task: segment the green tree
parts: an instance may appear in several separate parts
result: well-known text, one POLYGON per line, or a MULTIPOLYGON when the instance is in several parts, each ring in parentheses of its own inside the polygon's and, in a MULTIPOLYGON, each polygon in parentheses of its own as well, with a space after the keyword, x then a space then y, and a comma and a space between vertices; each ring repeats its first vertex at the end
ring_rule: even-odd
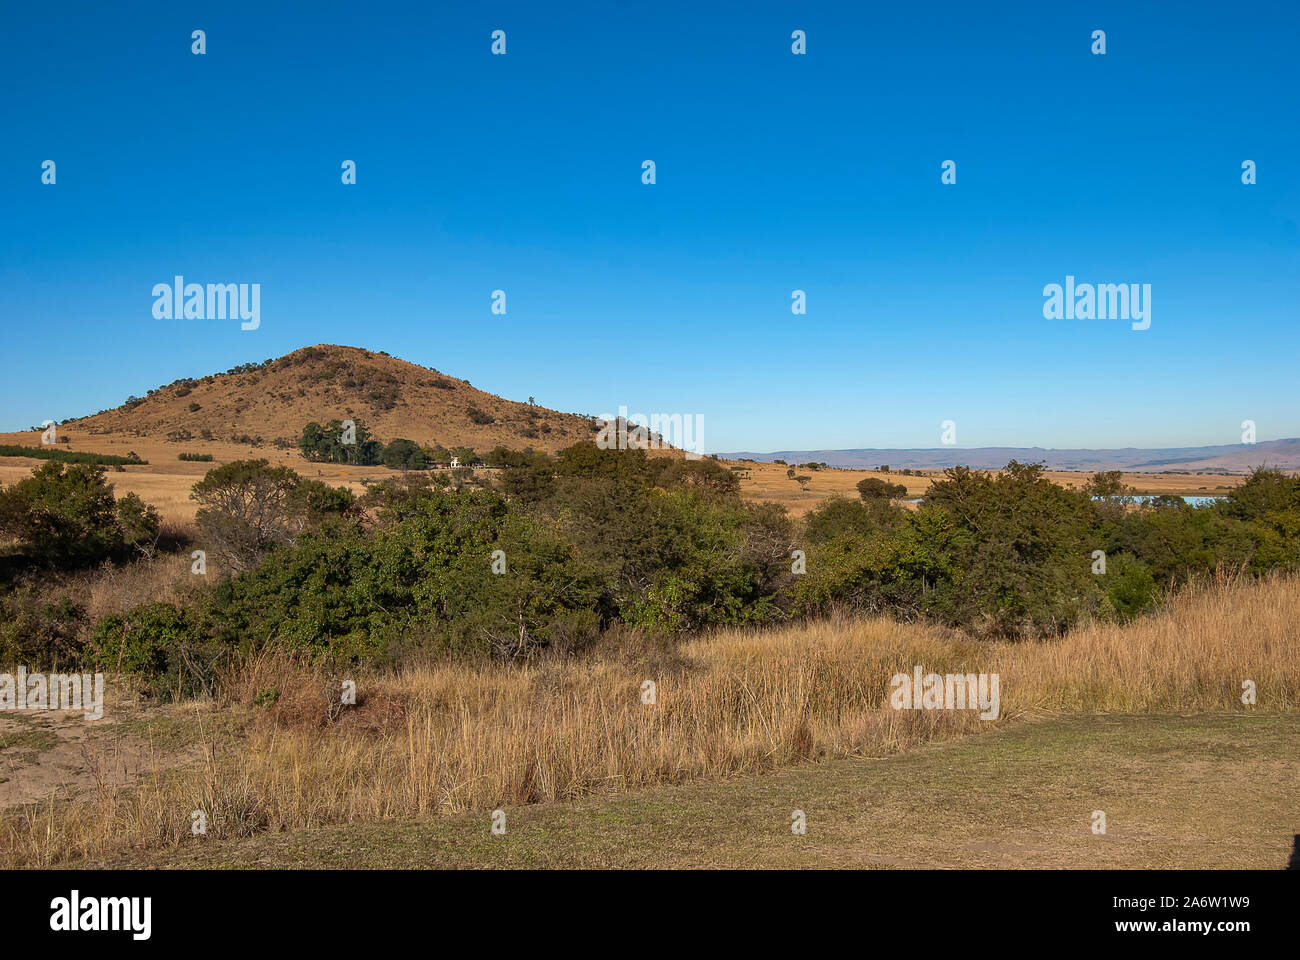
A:
POLYGON ((998 475, 958 467, 944 471, 944 479, 934 482, 918 515, 928 522, 933 539, 917 541, 917 548, 938 553, 947 575, 927 597, 927 608, 948 622, 970 625, 982 623, 989 632, 1005 636, 1058 634, 1099 603, 1101 590, 1092 574, 1089 557, 1101 539, 1097 517, 1086 494, 1070 491, 1045 479, 1042 464, 1026 465, 1013 461, 998 475))
POLYGON ((907 492, 906 486, 902 484, 893 484, 875 477, 868 477, 860 481, 856 486, 863 501, 882 499, 887 501, 905 497, 907 492))
POLYGON ((1279 469, 1260 466, 1254 469, 1247 480, 1229 492, 1222 503, 1221 510, 1226 515, 1246 520, 1264 520, 1271 515, 1291 510, 1300 510, 1300 476, 1289 476, 1279 469))
POLYGON ((156 538, 160 522, 157 512, 132 493, 119 500, 114 498, 112 485, 107 482, 102 465, 48 462, 33 470, 32 475, 0 492, 0 531, 19 542, 26 555, 61 566, 75 566, 126 555, 136 546, 146 547, 156 538))
POLYGON ((384 446, 373 437, 361 422, 355 420, 352 431, 345 431, 343 422, 337 419, 331 421, 323 427, 313 421, 305 426, 299 441, 299 447, 305 458, 313 461, 360 465, 375 465, 380 464, 384 446))
POLYGON ((348 490, 330 488, 318 481, 305 481, 293 470, 260 459, 231 462, 211 470, 192 488, 191 497, 200 504, 195 520, 210 552, 234 571, 250 569, 276 544, 290 544, 310 524, 319 523, 324 517, 341 514, 351 507, 354 498, 348 490))
POLYGON ((851 500, 842 496, 832 496, 808 514, 805 520, 805 536, 810 543, 826 543, 846 533, 868 538, 896 528, 902 523, 906 515, 903 509, 882 498, 873 498, 869 500, 851 500))
POLYGON ((422 449, 410 439, 398 438, 393 440, 385 447, 382 459, 383 464, 390 469, 415 470, 422 470, 426 468, 425 458, 422 449))
POLYGON ((451 455, 450 451, 439 444, 434 446, 421 448, 427 463, 445 466, 450 463, 451 455))

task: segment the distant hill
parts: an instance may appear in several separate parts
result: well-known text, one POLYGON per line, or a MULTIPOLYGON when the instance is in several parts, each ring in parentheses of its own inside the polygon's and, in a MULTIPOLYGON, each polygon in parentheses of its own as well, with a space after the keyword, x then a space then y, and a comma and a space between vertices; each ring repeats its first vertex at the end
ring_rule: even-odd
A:
POLYGON ((86 437, 147 437, 159 440, 244 442, 249 437, 264 443, 295 443, 309 421, 355 420, 384 443, 401 436, 421 444, 461 445, 485 452, 497 445, 551 452, 596 437, 591 418, 512 401, 473 388, 468 382, 388 355, 347 346, 321 345, 303 348, 265 363, 244 365, 228 372, 178 380, 111 410, 72 420, 59 429, 86 437))
POLYGON ((891 468, 930 469, 961 465, 982 469, 1001 469, 1012 459, 1028 463, 1045 462, 1048 469, 1093 472, 1108 470, 1132 472, 1188 472, 1241 474, 1262 463, 1290 471, 1300 469, 1300 439, 1291 438, 1247 444, 1173 448, 1072 449, 993 447, 963 449, 954 447, 904 449, 782 450, 764 453, 744 452, 719 454, 726 459, 750 459, 761 462, 781 459, 790 463, 824 462, 831 466, 854 469, 871 469, 888 464, 891 468))

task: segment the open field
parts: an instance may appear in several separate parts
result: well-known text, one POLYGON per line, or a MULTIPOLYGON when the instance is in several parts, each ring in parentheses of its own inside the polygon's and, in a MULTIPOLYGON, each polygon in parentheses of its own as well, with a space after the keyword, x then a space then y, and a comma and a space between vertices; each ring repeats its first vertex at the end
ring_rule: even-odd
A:
MULTIPOLYGON (((149 463, 108 470, 108 477, 119 493, 134 492, 156 507, 166 519, 181 522, 192 521, 197 506, 189 497, 190 487, 214 466, 237 459, 261 458, 290 467, 306 477, 362 493, 364 479, 376 480, 394 473, 383 466, 355 466, 308 462, 294 449, 200 440, 176 442, 164 439, 106 434, 90 436, 72 431, 70 442, 57 445, 62 450, 120 455, 134 452, 149 463), (180 452, 213 454, 214 462, 185 462, 177 459, 180 452)), ((787 476, 787 467, 778 464, 742 463, 751 470, 752 478, 740 480, 740 494, 749 501, 779 503, 795 517, 803 516, 833 495, 857 498, 856 484, 866 477, 877 477, 906 486, 909 497, 922 497, 940 471, 930 471, 923 477, 837 469, 796 472, 812 478, 805 490, 787 476)), ((1241 478, 1212 474, 1135 474, 1124 474, 1124 482, 1144 494, 1221 496, 1238 483, 1241 478)), ((11 484, 27 476, 45 460, 6 457, 0 459, 0 483, 11 484)), ((1067 487, 1077 487, 1088 481, 1089 473, 1051 472, 1046 477, 1067 487)), ((39 433, 22 432, 0 434, 0 444, 40 445, 39 433)))
MULTIPOLYGON (((338 486, 346 486, 358 494, 363 492, 363 481, 394 475, 384 466, 357 466, 309 462, 295 449, 281 449, 266 443, 259 447, 212 441, 175 442, 142 437, 73 435, 71 442, 58 444, 59 450, 124 455, 133 451, 148 463, 141 465, 126 465, 120 471, 108 466, 108 477, 118 495, 133 492, 155 507, 165 519, 178 522, 193 521, 198 506, 189 496, 192 486, 210 470, 223 463, 243 459, 266 459, 273 464, 289 466, 303 476, 338 486), (213 454, 212 462, 179 461, 179 453, 213 454)), ((31 470, 48 461, 30 458, 0 457, 0 483, 8 485, 31 475, 31 470)), ((0 442, 39 446, 39 434, 25 433, 0 434, 0 442)))
MULTIPOLYGON (((909 498, 924 496, 933 480, 942 478, 942 471, 930 470, 921 476, 839 469, 823 469, 815 471, 796 469, 796 475, 812 477, 805 490, 786 474, 789 467, 778 464, 746 463, 736 465, 751 468, 751 478, 741 480, 741 495, 747 500, 782 504, 795 517, 805 515, 831 496, 838 495, 857 499, 857 484, 867 476, 906 486, 909 498)), ((1241 478, 1214 474, 1168 474, 1128 473, 1123 475, 1123 482, 1142 494, 1152 495, 1205 496, 1222 495, 1239 483, 1241 478)), ((1092 474, 1057 471, 1044 473, 1048 480, 1070 488, 1077 488, 1087 482, 1092 474)))
MULTIPOLYGON (((190 811, 208 811, 208 841, 251 841, 250 851, 278 849, 270 835, 351 823, 360 843, 376 822, 422 821, 404 840, 398 826, 381 828, 400 848, 421 838, 473 837, 496 807, 541 831, 519 851, 571 848, 569 862, 670 863, 675 847, 636 846, 618 826, 645 821, 651 838, 711 808, 702 824, 723 822, 717 845, 701 844, 682 863, 792 864, 780 821, 797 808, 827 820, 820 862, 864 865, 985 864, 1023 853, 1045 865, 1105 865, 1106 843, 1127 842, 1122 865, 1272 865, 1299 812, 1300 585, 1294 577, 1192 587, 1157 613, 1126 626, 1084 625, 1058 641, 976 643, 932 625, 834 618, 766 630, 720 630, 674 647, 638 645, 598 658, 517 665, 435 662, 357 678, 358 706, 339 711, 339 676, 285 658, 260 658, 226 679, 221 698, 147 711, 116 683, 103 723, 130 736, 99 735, 80 772, 39 801, 11 786, 10 807, 0 812, 0 851, 12 865, 51 865, 85 858, 169 862, 191 850, 190 811), (940 673, 988 673, 1000 676, 1000 717, 982 721, 971 711, 896 711, 888 704, 889 678, 915 665, 940 673), (559 826, 568 817, 612 824, 583 843, 569 843, 559 826), (1092 847, 1086 817, 1098 808, 1117 821, 1115 831, 1092 847), (1239 702, 1244 678, 1258 686, 1257 705, 1239 702), (645 678, 658 684, 654 705, 639 698, 645 678), (898 826, 872 819, 877 808, 899 812, 898 826), (915 752, 954 739, 953 752, 915 752), (127 756, 128 776, 113 776, 118 756, 127 756)), ((10 731, 0 761, 14 781, 69 739, 57 725, 10 731)), ((448 862, 490 864, 452 843, 448 862)))
POLYGON ((487 815, 463 813, 418 821, 349 824, 212 842, 192 837, 162 851, 133 851, 84 864, 95 867, 158 868, 1037 868, 1283 868, 1300 820, 1300 717, 1292 714, 1242 715, 1045 717, 988 735, 929 745, 899 756, 803 764, 764 776, 641 790, 621 797, 508 808, 506 836, 492 836, 487 815), (807 835, 792 835, 789 818, 795 809, 807 814, 807 835), (1093 835, 1090 817, 1097 808, 1108 814, 1106 835, 1093 835))

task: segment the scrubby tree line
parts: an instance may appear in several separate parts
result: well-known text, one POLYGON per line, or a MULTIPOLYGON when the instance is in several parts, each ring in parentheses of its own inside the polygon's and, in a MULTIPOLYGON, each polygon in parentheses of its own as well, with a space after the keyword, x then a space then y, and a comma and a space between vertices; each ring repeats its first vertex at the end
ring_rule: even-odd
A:
POLYGON ((472 448, 457 446, 449 449, 439 445, 422 446, 407 438, 395 438, 386 445, 377 439, 359 422, 355 422, 351 430, 346 432, 342 420, 333 420, 323 426, 315 422, 307 423, 299 440, 299 448, 305 458, 311 461, 359 465, 381 465, 396 470, 424 470, 436 465, 448 465, 453 458, 466 465, 480 459, 472 448))
MULTIPOLYGON (((21 457, 56 461, 64 463, 93 464, 112 466, 141 465, 148 463, 132 451, 124 456, 62 450, 45 447, 33 447, 18 445, 0 445, 0 457, 21 457)), ((60 437, 60 442, 66 442, 68 437, 60 437)))
MULTIPOLYGON (((263 461, 240 461, 211 470, 196 486, 198 542, 215 560, 211 586, 180 603, 151 603, 98 622, 80 647, 68 640, 68 609, 22 614, 50 624, 43 634, 60 655, 202 686, 211 665, 232 654, 270 647, 307 651, 336 662, 395 661, 414 649, 458 656, 516 658, 580 652, 621 624, 669 636, 724 624, 758 624, 822 614, 836 607, 903 618, 928 618, 986 637, 1053 637, 1085 618, 1129 619, 1158 604, 1168 589, 1220 568, 1258 575, 1300 567, 1300 480, 1262 467, 1216 506, 1192 509, 1173 497, 1137 505, 1115 475, 1098 474, 1085 490, 1070 490, 1046 480, 1041 466, 1012 463, 998 474, 956 467, 943 473, 915 511, 898 504, 904 488, 872 477, 857 499, 833 498, 797 523, 778 505, 743 503, 735 476, 716 463, 609 450, 584 442, 553 456, 500 449, 488 456, 502 469, 495 479, 462 488, 446 473, 408 472, 371 485, 360 498, 263 461)), ((142 503, 106 496, 94 479, 53 464, 0 495, 0 517, 35 551, 47 528, 61 529, 67 546, 94 532, 95 549, 79 556, 57 551, 57 562, 89 562, 118 554, 140 535, 142 503)))

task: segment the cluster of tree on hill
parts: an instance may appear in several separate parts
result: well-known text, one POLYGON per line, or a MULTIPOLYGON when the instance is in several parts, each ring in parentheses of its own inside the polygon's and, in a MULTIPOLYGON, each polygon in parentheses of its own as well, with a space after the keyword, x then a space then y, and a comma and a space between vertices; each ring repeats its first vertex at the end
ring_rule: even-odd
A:
POLYGON ((315 422, 308 423, 299 439, 299 448, 306 459, 319 462, 361 465, 381 465, 396 470, 424 470, 436 466, 447 466, 455 459, 462 466, 485 461, 472 448, 461 446, 446 448, 439 444, 422 446, 407 438, 395 438, 386 445, 373 437, 360 421, 355 421, 347 428, 341 420, 334 420, 323 426, 315 422))
MULTIPOLYGON (((42 619, 30 609, 0 609, 0 624, 22 623, 26 646, 57 635, 61 655, 88 664, 119 664, 172 688, 209 683, 211 667, 225 656, 270 644, 300 649, 337 662, 394 660, 413 649, 523 659, 547 651, 568 655, 591 645, 616 623, 673 636, 717 624, 756 624, 822 614, 833 608, 937 620, 980 636, 1047 638, 1087 618, 1127 619, 1144 612, 1188 579, 1225 569, 1258 575, 1300 569, 1300 479, 1262 467, 1216 506, 1192 509, 1175 497, 1137 504, 1115 474, 1098 474, 1085 490, 1070 490, 1048 481, 1041 467, 1013 462, 998 474, 959 468, 944 471, 915 511, 899 506, 902 487, 872 477, 856 499, 832 498, 797 524, 780 506, 742 502, 733 473, 716 463, 609 450, 582 442, 555 455, 494 450, 501 469, 488 488, 458 487, 445 473, 407 472, 371 485, 361 498, 260 461, 240 461, 211 470, 196 486, 198 544, 213 562, 212 586, 179 603, 151 603, 95 623, 78 646, 69 644, 66 607, 42 619)), ((49 464, 0 495, 0 530, 51 564, 86 564, 121 554, 156 530, 156 516, 131 496, 114 501, 98 468, 49 464)), ((16 634, 7 624, 0 627, 0 658, 13 653, 16 634)))

